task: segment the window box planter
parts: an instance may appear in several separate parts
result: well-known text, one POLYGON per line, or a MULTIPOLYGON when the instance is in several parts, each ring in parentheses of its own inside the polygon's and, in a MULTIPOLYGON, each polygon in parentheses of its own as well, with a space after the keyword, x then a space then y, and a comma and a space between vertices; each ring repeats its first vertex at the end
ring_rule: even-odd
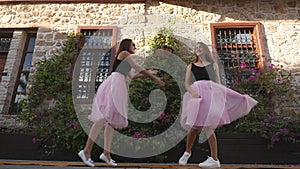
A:
MULTIPOLYGON (((219 158, 223 164, 299 164, 300 154, 300 145, 291 143, 283 142, 278 143, 272 148, 268 150, 268 141, 256 135, 246 133, 238 134, 222 134, 217 134, 219 149, 219 158)), ((80 161, 76 153, 65 151, 67 150, 61 150, 57 151, 57 154, 47 156, 46 154, 41 153, 43 148, 32 142, 33 136, 22 134, 16 134, 0 133, 0 158, 3 159, 28 160, 43 160, 66 161, 80 161)), ((144 159, 130 159, 113 155, 114 159, 120 162, 141 162, 176 163, 184 151, 185 147, 185 139, 180 144, 165 153, 158 156, 144 159)), ((198 163, 206 159, 206 156, 209 155, 209 151, 207 142, 200 144, 196 141, 193 150, 193 154, 189 161, 191 163, 198 163)), ((92 158, 97 159, 100 152, 97 152, 97 156, 92 158)))

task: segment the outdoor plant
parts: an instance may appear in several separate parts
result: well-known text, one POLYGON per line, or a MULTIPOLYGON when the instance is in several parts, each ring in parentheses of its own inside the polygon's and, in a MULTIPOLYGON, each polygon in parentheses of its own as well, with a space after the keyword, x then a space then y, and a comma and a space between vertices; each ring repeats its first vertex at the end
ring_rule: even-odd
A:
MULTIPOLYGON (((136 138, 145 137, 149 137, 157 135, 169 128, 177 117, 178 116, 181 104, 180 87, 181 84, 177 84, 174 78, 168 73, 162 70, 157 69, 158 71, 157 75, 161 77, 166 84, 166 86, 162 88, 155 84, 151 79, 147 78, 138 79, 134 80, 130 83, 129 90, 129 98, 134 107, 129 111, 131 117, 136 119, 145 117, 148 114, 135 113, 135 108, 139 111, 147 111, 150 107, 149 96, 150 92, 156 89, 162 90, 165 95, 167 99, 167 104, 165 110, 156 113, 157 118, 151 122, 147 123, 136 123, 129 120, 129 127, 121 131, 121 132, 125 134, 136 138)), ((173 61, 172 57, 175 58, 178 51, 178 47, 180 43, 174 36, 171 28, 161 28, 156 35, 150 38, 150 42, 151 52, 159 46, 166 45, 171 46, 174 50, 174 54, 172 54, 161 56, 156 55, 152 52, 145 58, 144 63, 145 67, 150 67, 154 65, 157 67, 162 67, 166 70, 180 70, 185 69, 185 67, 179 68, 180 65, 173 61)), ((171 72, 178 75, 179 72, 171 72)), ((176 61, 182 61, 180 58, 176 61)), ((180 75, 180 77, 184 77, 184 75, 180 75)), ((150 110, 154 112, 157 110, 150 110)))
MULTIPOLYGON (((74 58, 78 53, 78 49, 77 45, 78 41, 77 35, 70 34, 58 53, 46 60, 41 61, 36 65, 36 69, 27 98, 22 101, 22 112, 18 118, 27 124, 27 131, 34 136, 32 140, 35 143, 41 145, 41 149, 46 156, 61 148, 69 151, 78 152, 82 147, 87 136, 79 124, 73 104, 72 97, 72 62, 74 58)), ((291 84, 293 78, 290 72, 286 70, 281 66, 270 65, 259 69, 255 69, 248 67, 247 63, 241 62, 239 67, 235 69, 240 75, 241 82, 235 84, 232 88, 238 92, 245 93, 256 99, 258 103, 248 115, 236 121, 229 125, 218 128, 216 131, 226 133, 237 133, 244 132, 261 134, 261 136, 270 140, 271 145, 282 140, 291 141, 298 144, 300 137, 299 114, 293 113, 293 104, 295 100, 291 84)), ((150 107, 149 94, 155 89, 159 89, 163 91, 167 99, 167 103, 166 108, 162 111, 154 111, 157 118, 150 122, 146 123, 137 123, 133 121, 129 121, 129 127, 118 131, 133 138, 145 138, 157 135, 169 128, 178 117, 182 99, 180 91, 184 81, 177 83, 173 76, 169 73, 159 69, 158 74, 168 86, 161 88, 148 78, 134 80, 130 82, 129 91, 129 98, 134 107, 130 107, 129 112, 129 117, 137 119, 142 118, 148 114, 137 113, 134 111, 147 111, 150 107)), ((144 63, 145 66, 150 66, 159 61, 157 66, 163 66, 165 70, 174 70, 173 73, 184 78, 184 75, 180 75, 181 71, 176 70, 185 70, 185 67, 179 67, 177 62, 171 62, 169 61, 177 55, 184 63, 189 63, 192 59, 192 55, 189 51, 185 49, 184 45, 175 38, 170 28, 162 28, 158 33, 149 39, 151 50, 161 45, 170 45, 174 50, 174 55, 159 56, 152 54, 145 58, 144 63)), ((143 145, 131 145, 137 149, 141 149, 143 145)), ((165 146, 158 143, 154 146, 158 148, 165 146)), ((163 157, 156 157, 163 160, 163 157)))
POLYGON ((240 68, 235 69, 239 72, 241 80, 233 86, 236 91, 247 94, 255 99, 259 102, 248 115, 241 119, 227 126, 222 127, 218 130, 221 132, 244 132, 260 134, 263 137, 270 140, 269 146, 273 146, 277 142, 284 140, 289 141, 294 143, 298 143, 300 139, 299 113, 296 113, 293 108, 295 101, 294 92, 292 84, 293 77, 289 71, 285 70, 283 66, 277 66, 272 64, 259 69, 249 68, 246 62, 240 62, 240 68))
MULTIPOLYGON (((293 77, 291 73, 282 66, 268 65, 264 67, 258 68, 248 65, 252 60, 241 61, 237 66, 231 68, 239 80, 235 82, 231 88, 241 93, 248 94, 259 102, 251 111, 248 115, 236 121, 229 125, 218 128, 216 132, 227 133, 249 133, 258 134, 270 141, 269 147, 275 143, 283 140, 298 143, 300 138, 299 133, 300 133, 299 118, 300 115, 294 111, 294 105, 295 101, 294 92, 292 84, 293 77)), ((177 84, 174 83, 173 79, 164 72, 160 72, 163 78, 169 85, 165 89, 161 89, 169 96, 174 96, 169 99, 168 97, 168 105, 163 113, 161 111, 162 116, 144 127, 138 127, 134 124, 130 124, 128 129, 124 130, 130 135, 136 137, 149 137, 158 134, 168 128, 168 127, 178 115, 178 113, 174 113, 180 106, 179 90, 173 89, 177 84), (162 121, 158 120, 165 116, 169 119, 167 125, 162 121)), ((147 97, 150 91, 156 88, 152 81, 145 79, 135 81, 131 84, 133 88, 130 88, 131 100, 141 110, 147 110, 150 106, 147 97)), ((151 40, 151 48, 154 49, 160 45, 169 45, 175 48, 175 54, 188 64, 191 60, 193 55, 190 53, 186 55, 179 52, 182 45, 172 34, 172 29, 162 28, 151 40)), ((154 55, 146 58, 145 64, 153 62, 153 60, 159 59, 160 63, 164 64, 164 61, 168 62, 168 58, 158 57, 154 55)), ((170 61, 168 65, 172 69, 174 65, 170 61)))
POLYGON ((36 71, 33 78, 28 96, 28 97, 21 102, 22 112, 18 117, 26 123, 26 132, 33 135, 32 142, 41 146, 41 151, 46 155, 53 153, 57 150, 60 149, 77 151, 84 142, 85 133, 80 126, 73 106, 72 93, 72 84, 71 80, 72 72, 71 68, 73 59, 77 54, 77 39, 75 34, 70 34, 58 53, 46 60, 41 61, 36 64, 36 71))

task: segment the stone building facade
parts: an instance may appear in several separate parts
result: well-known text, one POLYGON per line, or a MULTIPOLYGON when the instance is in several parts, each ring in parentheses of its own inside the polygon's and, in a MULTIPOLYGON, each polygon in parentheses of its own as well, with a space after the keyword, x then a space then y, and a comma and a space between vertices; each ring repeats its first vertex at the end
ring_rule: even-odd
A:
MULTIPOLYGON (((16 85, 19 78, 19 74, 18 70, 22 63, 22 56, 24 52, 26 37, 33 32, 36 36, 30 71, 30 75, 34 74, 34 64, 44 59, 51 57, 55 52, 59 48, 66 38, 65 34, 78 31, 80 27, 104 27, 108 26, 116 28, 114 39, 117 42, 124 38, 132 38, 136 43, 140 53, 149 50, 149 45, 144 39, 155 34, 161 27, 170 27, 174 28, 174 33, 186 41, 202 41, 208 44, 212 44, 211 23, 243 23, 254 22, 260 25, 262 49, 267 64, 279 64, 292 71, 295 76, 294 83, 297 88, 297 96, 299 99, 300 93, 300 6, 300 2, 296 0, 259 0, 249 1, 227 0, 188 0, 184 1, 170 0, 116 0, 112 1, 106 0, 97 0, 89 1, 87 0, 45 1, 0 0, 0 34, 4 32, 10 31, 12 35, 10 47, 4 64, 0 86, 0 122, 1 126, 14 126, 17 124, 12 120, 14 116, 9 113, 11 105, 14 101, 16 85)), ((300 103, 295 107, 300 107, 300 103)))

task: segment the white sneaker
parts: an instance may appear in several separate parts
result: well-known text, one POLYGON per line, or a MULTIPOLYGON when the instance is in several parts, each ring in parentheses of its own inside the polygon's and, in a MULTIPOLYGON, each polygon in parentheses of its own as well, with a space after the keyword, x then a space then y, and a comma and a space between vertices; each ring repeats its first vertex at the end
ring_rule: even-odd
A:
POLYGON ((112 166, 117 166, 117 165, 114 160, 111 159, 109 160, 104 153, 102 153, 99 158, 100 159, 104 161, 108 164, 112 166))
POLYGON ((214 168, 221 167, 220 161, 219 160, 215 160, 211 157, 208 157, 207 160, 206 160, 198 165, 201 167, 204 168, 214 168))
POLYGON ((187 152, 184 152, 184 153, 180 159, 179 160, 179 165, 186 165, 189 158, 190 158, 191 154, 187 152))
POLYGON ((78 155, 81 159, 83 162, 84 163, 89 166, 92 167, 94 167, 95 166, 93 160, 92 162, 91 158, 87 159, 85 155, 83 150, 81 150, 78 154, 78 155))

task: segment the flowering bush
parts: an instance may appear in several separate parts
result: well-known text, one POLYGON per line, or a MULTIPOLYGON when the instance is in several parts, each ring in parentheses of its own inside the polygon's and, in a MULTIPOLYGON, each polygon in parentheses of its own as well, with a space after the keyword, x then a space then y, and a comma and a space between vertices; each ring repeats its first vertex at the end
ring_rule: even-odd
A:
MULTIPOLYGON (((166 83, 166 86, 162 88, 155 84, 151 79, 147 78, 137 79, 132 81, 129 88, 129 96, 130 100, 134 107, 129 112, 133 117, 131 118, 142 118, 147 116, 147 112, 144 114, 134 112, 136 108, 139 111, 145 111, 150 108, 149 95, 152 91, 158 88, 163 91, 167 99, 167 104, 165 110, 150 110, 153 112, 157 112, 157 118, 151 122, 147 123, 136 123, 129 120, 129 127, 121 131, 129 136, 137 138, 142 137, 149 137, 157 135, 169 128, 173 123, 178 116, 181 104, 180 87, 179 85, 184 85, 182 84, 177 84, 174 78, 168 73, 164 71, 158 69, 157 75, 166 83), (142 116, 144 117, 137 117, 142 116)), ((164 70, 175 70, 171 72, 180 77, 184 78, 184 74, 180 75, 178 70, 183 70, 186 68, 179 65, 173 54, 160 56, 152 54, 145 58, 144 63, 145 67, 151 67, 151 65, 155 65, 155 67, 163 67, 164 70)), ((163 28, 155 36, 151 38, 151 42, 150 46, 153 50, 158 46, 165 45, 171 46, 174 50, 175 55, 179 52, 178 47, 180 43, 173 35, 171 29, 163 28)), ((160 98, 157 97, 156 100, 160 98)))
POLYGON ((40 144, 43 155, 50 155, 60 148, 71 151, 78 151, 84 143, 86 135, 85 133, 79 124, 73 105, 72 95, 71 70, 71 63, 74 57, 77 53, 77 42, 75 34, 72 34, 67 37, 67 40, 58 54, 46 60, 38 62, 35 69, 37 69, 32 81, 30 90, 28 94, 28 97, 21 102, 22 112, 18 117, 20 120, 24 121, 27 125, 26 131, 30 134, 33 135, 32 142, 36 144, 40 144))
MULTIPOLYGON (((32 142, 41 144, 43 153, 47 155, 54 152, 58 148, 63 148, 71 151, 78 152, 83 146, 87 136, 79 124, 73 105, 72 98, 71 86, 70 64, 73 58, 77 54, 76 35, 70 35, 62 48, 61 53, 37 64, 37 68, 28 97, 28 98, 22 101, 22 112, 19 118, 27 123, 29 131, 34 135, 32 142), (44 106, 49 104, 49 101, 51 106, 44 106)), ((291 84, 292 77, 290 72, 284 70, 282 66, 271 65, 260 69, 255 69, 249 68, 245 62, 241 62, 240 67, 236 68, 242 80, 232 87, 239 92, 248 94, 253 97, 258 101, 258 105, 251 111, 249 115, 228 125, 217 129, 221 132, 244 132, 259 133, 264 137, 270 140, 272 144, 282 140, 287 140, 298 144, 300 137, 299 114, 295 114, 292 109, 294 100, 291 84)), ((159 71, 159 75, 167 85, 165 88, 161 88, 166 96, 168 101, 165 110, 161 111, 157 111, 158 117, 154 120, 148 123, 136 123, 130 120, 128 128, 122 130, 119 132, 135 138, 143 138, 157 135, 169 128, 177 117, 181 106, 180 87, 181 84, 177 84, 172 76, 163 71, 159 71)), ((151 91, 159 87, 151 80, 146 78, 132 81, 129 91, 131 102, 137 110, 144 111, 150 109, 150 103, 148 97, 151 91)), ((166 44, 172 46, 175 52, 178 56, 190 56, 186 54, 177 53, 183 51, 179 42, 175 39, 170 31, 165 29, 153 37, 151 45, 153 49, 157 46, 166 44)), ((178 67, 177 62, 170 62, 167 57, 162 57, 152 56, 145 59, 145 64, 149 64, 153 61, 159 59, 161 65, 167 66, 165 70, 171 69, 175 71, 186 68, 178 67)), ((185 62, 190 62, 191 58, 186 57, 182 58, 185 62)), ((137 113, 134 118, 145 115, 137 113)), ((154 147, 164 146, 157 143, 154 147)), ((143 146, 132 145, 140 149, 143 146)), ((134 110, 130 109, 129 112, 135 114, 134 110)))
POLYGON ((271 112, 267 114, 266 114, 265 118, 260 121, 260 125, 261 129, 260 132, 261 136, 265 138, 270 139, 271 144, 269 145, 271 146, 275 143, 281 141, 286 141, 294 143, 299 143, 300 137, 300 126, 299 128, 300 120, 300 116, 295 114, 294 115, 290 115, 288 116, 279 114, 275 112, 271 112))
POLYGON ((237 70, 241 80, 237 83, 234 84, 233 89, 239 92, 248 94, 259 102, 249 114, 249 115, 229 125, 219 129, 221 131, 239 131, 255 133, 261 134, 261 136, 270 140, 270 146, 277 142, 284 140, 292 141, 294 144, 300 141, 300 131, 299 120, 300 114, 293 111, 295 100, 293 87, 291 83, 293 77, 289 71, 284 69, 283 66, 269 65, 263 68, 258 69, 248 68, 246 62, 241 62, 240 66, 237 70))
MULTIPOLYGON (((31 141, 42 146, 41 150, 44 155, 48 155, 53 153, 60 148, 76 153, 81 149, 85 142, 87 135, 79 124, 72 100, 71 62, 78 52, 76 35, 71 34, 57 55, 53 56, 49 59, 39 62, 36 66, 37 70, 33 78, 32 85, 28 94, 28 97, 21 102, 22 112, 18 117, 27 124, 27 131, 34 136, 31 141)), ((154 136, 164 131, 173 124, 173 120, 177 118, 181 100, 179 88, 174 79, 167 73, 160 71, 159 74, 168 85, 164 88, 160 88, 165 94, 168 100, 165 110, 157 112, 157 118, 151 122, 142 124, 129 121, 128 128, 121 130, 122 133, 134 138, 142 138, 154 136)), ((131 103, 134 105, 134 108, 140 111, 145 111, 150 107, 149 96, 150 92, 160 87, 148 78, 143 79, 138 79, 133 81, 129 89, 131 103)), ((169 31, 166 30, 161 32, 162 34, 156 35, 153 40, 155 42, 152 47, 155 48, 154 44, 159 45, 167 44, 171 46, 176 50, 177 40, 173 38, 169 31)), ((160 58, 161 64, 176 68, 176 63, 167 64, 164 62, 169 62, 167 58, 160 58)), ((145 63, 150 63, 152 59, 159 59, 151 56, 145 63)), ((129 109, 130 114, 135 114, 134 109, 129 109)), ((137 113, 134 118, 139 118, 137 113)), ((146 114, 140 114, 142 117, 146 114)), ((140 146, 133 145, 138 148, 140 146)), ((156 145, 158 147, 164 145, 156 145)))

